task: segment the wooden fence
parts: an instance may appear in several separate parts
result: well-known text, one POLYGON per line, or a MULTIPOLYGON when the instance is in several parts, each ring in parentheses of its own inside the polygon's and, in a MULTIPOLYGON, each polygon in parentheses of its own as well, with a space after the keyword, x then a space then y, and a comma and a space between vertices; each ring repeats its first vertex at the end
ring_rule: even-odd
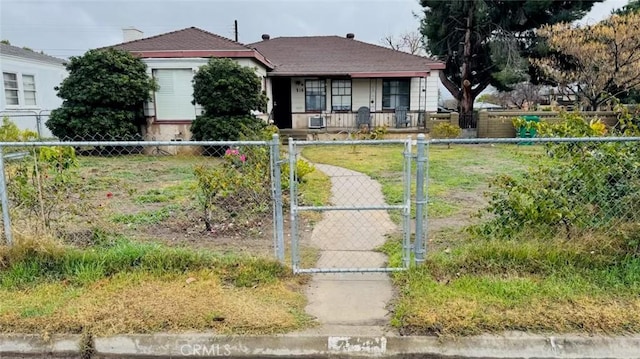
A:
MULTIPOLYGON (((511 138, 516 137, 516 132, 511 120, 516 117, 529 116, 535 116, 539 117, 541 121, 552 122, 557 122, 561 121, 559 112, 543 111, 532 112, 518 111, 479 111, 477 114, 477 138, 511 138)), ((428 133, 436 125, 440 123, 448 122, 459 126, 459 115, 456 113, 448 114, 430 114, 426 123, 426 129, 428 133)), ((616 125, 618 120, 616 112, 608 111, 604 111, 590 112, 584 111, 580 113, 585 119, 590 120, 594 118, 598 118, 604 122, 607 126, 611 127, 616 125)))

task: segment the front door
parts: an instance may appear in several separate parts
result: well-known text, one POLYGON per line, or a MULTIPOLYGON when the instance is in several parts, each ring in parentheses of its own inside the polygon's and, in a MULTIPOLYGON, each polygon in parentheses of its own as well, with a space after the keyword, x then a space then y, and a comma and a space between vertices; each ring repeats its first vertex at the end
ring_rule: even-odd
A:
POLYGON ((276 126, 281 129, 292 128, 291 98, 291 79, 287 78, 271 77, 273 100, 273 119, 276 126))

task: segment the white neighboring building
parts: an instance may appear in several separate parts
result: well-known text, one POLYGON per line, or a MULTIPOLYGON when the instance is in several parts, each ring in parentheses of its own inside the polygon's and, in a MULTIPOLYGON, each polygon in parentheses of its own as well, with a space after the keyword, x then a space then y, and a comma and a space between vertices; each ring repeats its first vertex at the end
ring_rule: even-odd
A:
POLYGON ((3 78, 2 87, 2 95, 0 99, 0 117, 7 116, 22 129, 28 129, 38 132, 41 138, 53 137, 51 133, 45 124, 49 117, 51 110, 58 108, 62 103, 62 99, 57 97, 55 87, 60 85, 67 75, 64 60, 18 47, 0 43, 0 66, 3 78))

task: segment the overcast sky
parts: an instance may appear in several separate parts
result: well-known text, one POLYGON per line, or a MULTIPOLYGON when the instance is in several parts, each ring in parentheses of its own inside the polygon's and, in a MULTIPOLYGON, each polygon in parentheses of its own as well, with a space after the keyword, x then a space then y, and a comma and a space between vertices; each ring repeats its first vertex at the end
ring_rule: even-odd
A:
MULTIPOLYGON (((291 0, 287 1, 261 0, 210 0, 204 1, 176 0, 0 0, 0 38, 8 40, 14 45, 27 47, 63 58, 84 53, 88 49, 111 45, 122 42, 122 28, 132 26, 144 32, 145 37, 193 26, 233 39, 233 21, 238 20, 239 41, 245 43, 258 42, 264 32, 274 37, 280 36, 343 35, 349 32, 355 33, 357 39, 376 44, 387 34, 396 34, 417 29, 419 21, 413 14, 420 14, 419 0, 291 0)), ((626 4, 628 0, 607 0, 603 3, 597 4, 585 18, 585 22, 596 22, 605 17, 614 9, 626 4)))

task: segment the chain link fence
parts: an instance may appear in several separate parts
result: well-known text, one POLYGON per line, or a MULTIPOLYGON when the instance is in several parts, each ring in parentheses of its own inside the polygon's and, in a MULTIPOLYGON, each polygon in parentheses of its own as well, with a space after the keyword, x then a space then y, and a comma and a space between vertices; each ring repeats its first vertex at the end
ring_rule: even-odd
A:
POLYGON ((437 140, 429 141, 428 214, 427 249, 446 251, 450 244, 464 232, 476 238, 513 240, 524 239, 572 241, 597 240, 605 247, 613 237, 625 240, 631 253, 640 253, 640 154, 638 150, 640 137, 599 137, 595 138, 547 138, 511 139, 437 140))
POLYGON ((216 142, 97 141, 0 143, 6 197, 2 195, 3 219, 5 241, 11 242, 13 236, 51 235, 77 245, 89 245, 118 236, 267 255, 283 260, 288 249, 296 272, 389 271, 408 267, 412 253, 418 264, 424 260, 426 251, 445 246, 464 229, 478 238, 528 238, 573 240, 621 237, 633 253, 640 253, 640 166, 639 137, 482 139, 341 141, 290 141, 288 149, 280 145, 277 135, 272 141, 216 142), (331 196, 328 203, 312 205, 300 200, 299 183, 303 148, 317 154, 332 153, 331 166, 315 162, 315 169, 331 178, 331 196), (402 266, 392 267, 377 250, 391 238, 402 238, 402 266), (303 249, 312 247, 321 255, 312 263, 301 263, 303 249), (383 165, 373 165, 373 159, 384 155, 383 165), (300 218, 309 213, 321 214, 309 220, 300 218), (292 236, 290 249, 283 239, 292 236), (285 227, 284 211, 289 222, 285 227), (314 223, 312 230, 304 224, 314 223))
POLYGON ((51 112, 50 110, 6 110, 4 111, 0 111, 0 119, 7 118, 21 130, 27 130, 32 132, 41 140, 50 139, 54 137, 49 129, 45 125, 49 119, 51 112))
POLYGON ((121 236, 144 241, 158 241, 173 245, 185 244, 222 250, 236 250, 261 255, 274 255, 274 233, 273 167, 271 150, 278 147, 267 141, 223 142, 93 142, 46 142, 2 143, 4 178, 7 190, 3 205, 7 207, 12 230, 4 233, 4 240, 11 242, 13 236, 34 237, 49 235, 75 245, 85 246, 121 236))
POLYGON ((408 267, 410 239, 410 224, 411 202, 410 189, 412 176, 411 171, 413 159, 412 149, 412 140, 319 141, 292 141, 289 145, 289 150, 291 193, 291 209, 293 260, 294 271, 300 273, 369 272, 379 272, 399 270, 408 267), (344 166, 321 164, 315 164, 316 168, 331 178, 331 196, 327 204, 320 206, 310 206, 299 203, 297 191, 298 175, 295 163, 301 160, 301 152, 303 148, 307 151, 319 153, 326 151, 336 154, 338 162, 343 162, 344 166), (386 197, 378 178, 373 178, 366 174, 367 156, 376 154, 376 150, 390 152, 393 157, 391 167, 395 172, 388 173, 389 179, 399 185, 401 190, 395 193, 387 193, 386 197), (398 234, 403 237, 404 256, 403 267, 394 267, 389 264, 385 255, 376 250, 388 240, 389 236, 398 234), (303 215, 310 212, 321 214, 321 219, 315 225, 311 237, 305 238, 298 225, 303 215), (315 264, 301 264, 300 246, 319 250, 319 258, 315 264), (346 168, 356 168, 362 163, 363 169, 359 171, 346 168))

